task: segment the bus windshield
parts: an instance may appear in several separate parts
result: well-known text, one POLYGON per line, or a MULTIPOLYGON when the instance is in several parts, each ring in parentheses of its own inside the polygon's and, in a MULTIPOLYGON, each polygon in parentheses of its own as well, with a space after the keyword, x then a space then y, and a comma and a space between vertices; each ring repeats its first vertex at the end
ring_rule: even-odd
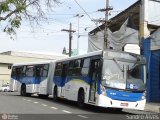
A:
POLYGON ((124 62, 113 59, 114 60, 104 60, 103 64, 102 77, 102 85, 107 87, 121 89, 138 90, 145 90, 145 85, 143 81, 144 81, 144 65, 136 63, 136 64, 134 63, 124 62))
POLYGON ((127 68, 126 72, 127 70, 126 81, 127 85, 126 88, 129 89, 146 90, 145 89, 144 78, 145 72, 144 74, 145 70, 145 65, 141 64, 139 64, 135 63, 137 64, 132 65, 134 64, 129 64, 128 63, 127 68))

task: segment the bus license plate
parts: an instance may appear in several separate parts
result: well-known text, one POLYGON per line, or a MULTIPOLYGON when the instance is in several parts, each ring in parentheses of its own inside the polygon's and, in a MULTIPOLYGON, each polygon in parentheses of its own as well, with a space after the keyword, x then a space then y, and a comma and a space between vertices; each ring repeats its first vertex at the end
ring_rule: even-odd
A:
POLYGON ((121 103, 121 106, 126 106, 127 108, 128 104, 129 103, 121 103))

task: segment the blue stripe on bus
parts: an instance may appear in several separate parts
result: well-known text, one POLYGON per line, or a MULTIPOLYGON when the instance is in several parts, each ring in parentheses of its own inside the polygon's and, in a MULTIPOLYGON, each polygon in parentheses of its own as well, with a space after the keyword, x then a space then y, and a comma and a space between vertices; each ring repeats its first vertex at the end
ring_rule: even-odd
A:
POLYGON ((128 101, 135 102, 141 100, 142 100, 143 93, 136 93, 124 91, 114 90, 108 89, 107 91, 106 89, 107 96, 112 99, 117 100, 128 101))
MULTIPOLYGON (((81 80, 85 82, 90 85, 93 83, 90 83, 95 81, 92 81, 90 77, 86 76, 76 77, 67 76, 65 79, 65 77, 55 76, 53 79, 53 81, 56 85, 60 87, 64 87, 65 83, 66 83, 72 80, 81 80)), ((100 95, 102 93, 101 89, 100 85, 101 87, 101 83, 98 79, 97 84, 97 93, 100 95)))
POLYGON ((91 78, 87 76, 75 77, 71 77, 69 76, 65 77, 55 76, 53 80, 54 83, 58 86, 62 87, 66 84, 64 83, 67 83, 72 80, 76 80, 75 79, 81 80, 87 83, 87 84, 91 84, 91 78))
POLYGON ((59 86, 63 87, 65 84, 64 80, 65 82, 65 78, 59 76, 55 76, 53 80, 54 83, 58 86, 59 86))
POLYGON ((40 84, 40 82, 41 82, 47 78, 48 77, 42 77, 39 79, 38 79, 34 77, 22 77, 18 78, 13 76, 12 79, 19 81, 20 83, 31 84, 40 84))

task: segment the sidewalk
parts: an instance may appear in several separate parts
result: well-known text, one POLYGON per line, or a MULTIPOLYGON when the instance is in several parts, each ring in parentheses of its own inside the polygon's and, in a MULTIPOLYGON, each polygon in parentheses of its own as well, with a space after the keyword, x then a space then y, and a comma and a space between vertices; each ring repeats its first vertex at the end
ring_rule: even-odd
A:
POLYGON ((160 113, 160 103, 146 103, 145 110, 145 111, 149 111, 153 112, 160 113))

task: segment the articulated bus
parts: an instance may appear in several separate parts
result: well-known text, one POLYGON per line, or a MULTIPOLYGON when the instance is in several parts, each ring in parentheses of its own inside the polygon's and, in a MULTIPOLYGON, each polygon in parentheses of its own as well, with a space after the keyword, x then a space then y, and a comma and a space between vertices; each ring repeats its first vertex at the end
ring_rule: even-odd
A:
POLYGON ((46 97, 49 95, 53 95, 53 100, 57 101, 59 99, 65 99, 77 102, 80 107, 82 107, 86 104, 88 104, 108 108, 116 108, 120 110, 124 108, 132 109, 143 110, 145 106, 146 98, 145 84, 146 80, 146 61, 144 57, 136 54, 124 52, 119 52, 112 50, 107 50, 103 51, 99 51, 93 52, 86 54, 54 61, 50 62, 25 63, 19 64, 14 64, 12 68, 11 79, 10 86, 12 91, 19 91, 22 96, 29 96, 35 93, 42 97, 46 97))
POLYGON ((81 108, 85 104, 89 104, 109 108, 116 108, 120 110, 124 108, 142 110, 144 109, 146 100, 145 94, 146 94, 145 88, 146 76, 146 61, 144 57, 139 55, 134 54, 125 52, 119 52, 112 50, 107 50, 103 51, 98 51, 90 53, 83 55, 72 57, 65 59, 55 61, 55 67, 53 79, 53 98, 55 101, 61 98, 67 99, 72 101, 76 101, 81 108))
POLYGON ((11 91, 19 91, 22 96, 29 96, 36 93, 37 94, 41 97, 46 97, 50 94, 52 94, 52 83, 54 66, 53 62, 49 61, 44 61, 46 62, 36 62, 24 63, 14 64, 12 67, 11 79, 10 83, 10 87, 11 91))

